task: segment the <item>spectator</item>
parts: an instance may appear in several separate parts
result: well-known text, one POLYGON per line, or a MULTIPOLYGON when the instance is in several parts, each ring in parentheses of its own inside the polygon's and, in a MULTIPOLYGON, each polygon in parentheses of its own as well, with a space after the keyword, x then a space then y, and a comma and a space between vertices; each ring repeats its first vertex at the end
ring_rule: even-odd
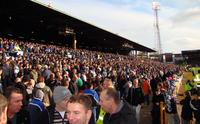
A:
POLYGON ((69 124, 89 124, 89 121, 92 115, 92 102, 90 98, 88 96, 84 95, 76 95, 72 96, 69 100, 67 104, 67 117, 69 121, 69 124))
POLYGON ((175 98, 172 96, 173 97, 168 96, 164 99, 167 99, 165 100, 166 104, 166 111, 169 124, 180 124, 180 120, 177 112, 177 107, 175 98))
POLYGON ((118 92, 114 89, 113 88, 109 88, 104 90, 103 90, 100 95, 100 104, 103 109, 106 113, 103 120, 103 124, 136 124, 137 122, 136 118, 135 117, 135 113, 133 109, 129 104, 125 102, 120 100, 120 96, 118 92))
POLYGON ((195 122, 195 124, 200 124, 200 95, 196 93, 194 94, 193 95, 193 99, 191 101, 190 105, 193 110, 194 114, 195 122))
POLYGON ((0 95, 0 124, 6 124, 7 122, 7 108, 8 102, 6 98, 1 94, 0 95))
POLYGON ((149 98, 151 91, 151 90, 150 84, 147 78, 144 78, 142 83, 142 87, 141 85, 144 95, 144 104, 146 101, 147 105, 149 105, 150 101, 149 98))
POLYGON ((127 94, 123 94, 125 93, 125 85, 128 81, 126 77, 126 75, 124 71, 119 77, 117 85, 117 89, 119 89, 120 95, 122 97, 123 97, 127 94))
POLYGON ((66 88, 62 86, 59 86, 55 87, 55 88, 53 92, 53 98, 55 103, 55 107, 53 107, 49 110, 50 118, 50 123, 53 124, 58 124, 63 123, 67 124, 70 122, 68 122, 66 113, 67 107, 67 103, 69 99, 71 96, 71 92, 66 88))
POLYGON ((21 91, 23 95, 23 107, 27 107, 29 100, 28 94, 26 90, 26 86, 25 83, 26 85, 29 81, 29 77, 28 79, 27 76, 23 78, 23 82, 21 82, 21 78, 17 77, 15 81, 14 87, 19 88, 21 91))
POLYGON ((158 88, 153 95, 152 102, 153 105, 151 106, 153 106, 151 112, 152 120, 152 124, 160 124, 161 122, 160 114, 161 116, 160 112, 161 102, 165 103, 164 102, 164 95, 162 94, 160 89, 158 88))
POLYGON ((93 85, 92 85, 88 83, 86 86, 86 88, 83 92, 84 94, 89 96, 92 101, 92 113, 93 111, 92 116, 94 116, 93 120, 92 118, 91 121, 92 119, 95 123, 97 119, 96 112, 97 114, 97 108, 99 108, 99 96, 95 90, 93 90, 93 85))
POLYGON ((68 78, 64 78, 61 83, 61 86, 63 86, 67 88, 68 90, 70 85, 70 80, 68 78))
POLYGON ((3 89, 4 89, 2 82, 3 84, 2 79, 2 73, 3 71, 1 65, 0 66, 0 93, 3 93, 3 89))
POLYGON ((193 117, 192 112, 192 108, 190 106, 191 98, 189 90, 188 92, 185 92, 185 98, 184 99, 180 101, 181 106, 182 104, 181 118, 181 123, 184 124, 191 124, 192 119, 193 117))
POLYGON ((33 98, 31 102, 29 103, 28 108, 30 115, 30 120, 31 120, 30 124, 49 124, 49 119, 48 112, 43 102, 42 101, 44 96, 44 92, 43 94, 42 90, 39 89, 34 92, 36 93, 33 93, 33 98))
POLYGON ((81 73, 77 73, 77 76, 76 83, 78 87, 79 91, 81 90, 84 84, 81 78, 81 73))
POLYGON ((168 120, 168 122, 171 124, 180 124, 180 119, 178 115, 177 108, 176 99, 175 88, 175 84, 174 84, 175 82, 169 78, 168 78, 167 82, 163 83, 163 87, 164 86, 166 85, 165 90, 164 97, 165 95, 165 108, 167 115, 166 113, 168 120))
POLYGON ((35 66, 33 66, 31 71, 30 74, 30 78, 34 80, 36 83, 38 78, 38 73, 35 66))
POLYGON ((2 81, 3 80, 2 84, 4 88, 5 90, 5 88, 14 84, 15 77, 14 74, 14 70, 12 68, 11 64, 11 60, 9 59, 4 63, 3 68, 3 73, 2 71, 3 75, 2 81))
POLYGON ((22 105, 23 96, 21 90, 15 87, 14 87, 11 86, 6 89, 5 96, 7 97, 8 101, 8 109, 7 114, 8 120, 7 124, 30 124, 30 117, 28 111, 25 109, 23 109, 21 108, 23 104, 22 105))
POLYGON ((35 86, 35 89, 33 90, 41 89, 42 90, 44 94, 44 98, 43 101, 46 107, 49 107, 54 104, 53 103, 52 93, 51 89, 47 86, 46 85, 44 82, 44 77, 40 76, 38 80, 38 82, 35 86))
MULTIPOLYGON (((96 120, 97 124, 103 124, 103 119, 105 115, 106 112, 101 108, 103 107, 100 107, 100 109, 98 106, 97 113, 99 108, 99 112, 99 113, 96 114, 97 118, 97 122, 96 120)), ((114 88, 114 87, 113 83, 111 79, 105 78, 101 87, 103 87, 99 90, 104 90, 110 88, 114 88)))
POLYGON ((114 88, 114 86, 111 79, 105 78, 103 82, 102 89, 113 88, 114 88))
POLYGON ((52 72, 51 73, 51 69, 50 71, 48 65, 44 65, 43 78, 44 76, 45 82, 49 79, 52 72))
POLYGON ((47 86, 49 86, 52 91, 53 91, 56 86, 60 86, 61 84, 61 82, 58 77, 62 76, 57 72, 57 78, 56 78, 54 73, 52 73, 51 72, 50 77, 46 82, 47 86))
POLYGON ((144 101, 144 95, 141 87, 138 86, 138 79, 135 79, 133 83, 132 87, 129 88, 128 95, 126 99, 129 104, 132 105, 133 109, 137 112, 136 113, 137 124, 139 124, 140 118, 140 113, 141 105, 144 101))
POLYGON ((158 83, 154 76, 152 74, 152 76, 150 80, 150 84, 153 95, 155 95, 155 91, 156 93, 158 83))
POLYGON ((32 98, 32 93, 35 86, 35 80, 31 79, 30 79, 28 83, 26 85, 26 89, 28 96, 28 100, 29 102, 32 98))

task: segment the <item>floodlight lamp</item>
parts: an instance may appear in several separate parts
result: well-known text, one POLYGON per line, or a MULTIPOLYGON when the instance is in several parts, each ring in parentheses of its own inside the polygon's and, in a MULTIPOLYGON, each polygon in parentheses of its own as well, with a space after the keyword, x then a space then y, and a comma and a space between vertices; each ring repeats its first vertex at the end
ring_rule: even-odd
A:
POLYGON ((152 4, 152 8, 155 10, 160 10, 160 3, 158 2, 153 2, 152 4))

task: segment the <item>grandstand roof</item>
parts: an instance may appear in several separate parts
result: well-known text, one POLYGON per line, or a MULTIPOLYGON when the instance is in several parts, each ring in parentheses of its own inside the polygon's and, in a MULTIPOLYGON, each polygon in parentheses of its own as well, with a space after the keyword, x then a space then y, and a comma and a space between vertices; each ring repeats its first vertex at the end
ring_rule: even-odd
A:
POLYGON ((1 18, 0 29, 0 35, 5 36, 11 36, 15 38, 30 39, 34 41, 49 42, 61 44, 73 44, 74 36, 76 36, 77 42, 77 48, 83 48, 100 51, 118 53, 127 53, 131 50, 135 50, 149 52, 156 52, 149 48, 139 44, 120 36, 100 28, 96 26, 75 18, 64 13, 51 8, 51 7, 46 6, 27 0, 0 0, 0 14, 1 18), (74 30, 67 30, 72 29, 74 30))

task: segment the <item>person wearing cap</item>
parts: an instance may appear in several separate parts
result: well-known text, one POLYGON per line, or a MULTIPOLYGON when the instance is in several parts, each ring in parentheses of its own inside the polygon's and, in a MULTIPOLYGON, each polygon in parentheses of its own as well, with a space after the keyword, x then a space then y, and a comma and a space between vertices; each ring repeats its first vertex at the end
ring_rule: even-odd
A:
POLYGON ((36 90, 34 90, 33 93, 33 97, 32 101, 28 104, 28 110, 30 114, 30 124, 40 124, 38 123, 45 124, 49 124, 49 119, 48 112, 43 102, 42 101, 44 97, 44 94, 42 90, 38 89, 36 90))
POLYGON ((90 120, 92 116, 92 101, 88 95, 84 95, 82 94, 80 95, 73 95, 69 100, 67 104, 67 117, 69 121, 69 124, 89 124, 90 120))
POLYGON ((7 122, 7 108, 8 102, 6 98, 1 94, 0 95, 0 124, 6 124, 7 122))
POLYGON ((55 87, 55 88, 53 92, 53 98, 55 103, 55 107, 51 108, 49 111, 50 119, 50 123, 53 124, 66 124, 70 123, 68 122, 66 110, 67 110, 67 103, 69 99, 72 95, 70 91, 70 90, 63 86, 59 86, 55 87))

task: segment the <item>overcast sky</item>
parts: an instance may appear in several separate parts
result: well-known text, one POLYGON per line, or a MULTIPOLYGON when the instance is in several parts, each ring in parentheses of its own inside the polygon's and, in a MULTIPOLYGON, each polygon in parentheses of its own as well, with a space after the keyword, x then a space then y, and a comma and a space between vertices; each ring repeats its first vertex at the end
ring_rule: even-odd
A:
MULTIPOLYGON (((67 14, 109 31, 116 34, 153 49, 156 47, 154 31, 154 13, 152 9, 152 4, 153 0, 36 0, 48 4, 50 3, 52 7, 62 11, 67 14)), ((159 22, 162 48, 164 53, 181 53, 182 50, 193 50, 200 49, 200 0, 156 0, 160 2, 161 8, 159 11, 159 22)))

